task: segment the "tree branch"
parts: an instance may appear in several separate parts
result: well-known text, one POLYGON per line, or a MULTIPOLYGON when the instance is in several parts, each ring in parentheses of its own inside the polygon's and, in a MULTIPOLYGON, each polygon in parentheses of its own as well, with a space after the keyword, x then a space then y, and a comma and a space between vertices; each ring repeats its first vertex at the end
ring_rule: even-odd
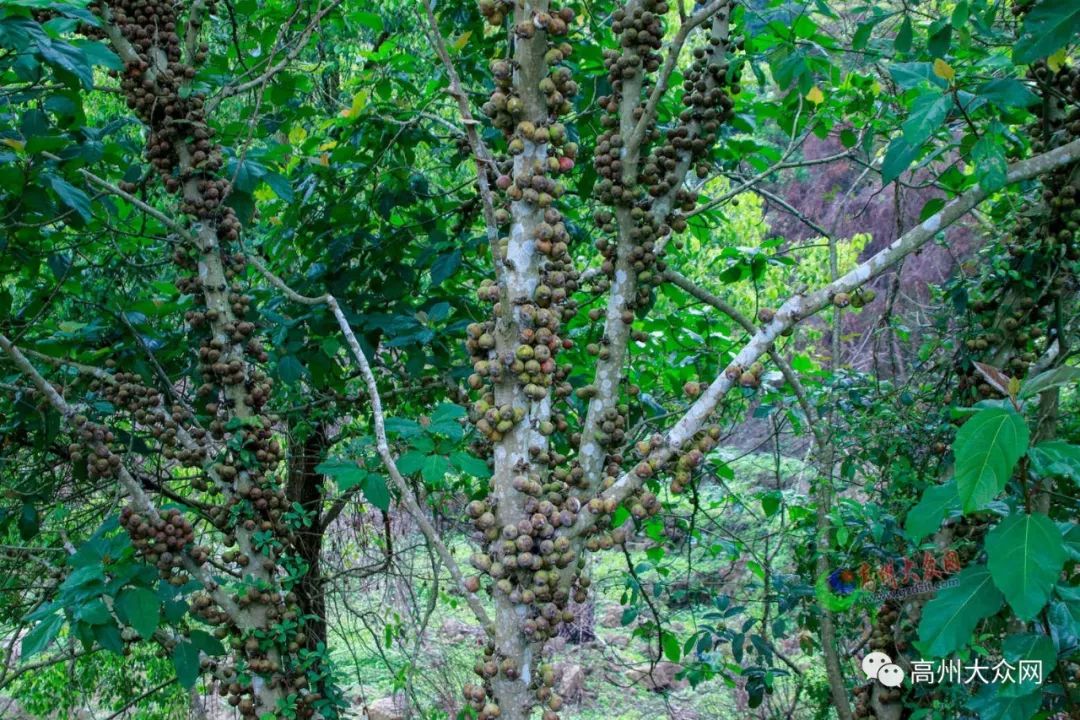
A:
POLYGON ((257 257, 249 257, 248 261, 274 286, 295 302, 310 306, 325 304, 333 314, 352 354, 361 371, 372 408, 372 415, 377 451, 392 481, 407 509, 414 518, 428 542, 433 546, 447 567, 456 584, 461 590, 478 621, 489 635, 493 633, 493 625, 478 597, 466 589, 464 576, 458 564, 419 505, 408 483, 398 469, 390 448, 385 429, 385 419, 376 379, 369 363, 349 323, 336 299, 329 293, 314 297, 304 296, 292 289, 281 279, 274 275, 257 257))
MULTIPOLYGON (((808 294, 791 296, 776 312, 773 320, 758 330, 732 361, 731 366, 747 367, 769 351, 772 344, 781 333, 830 305, 835 294, 852 291, 879 275, 933 239, 937 233, 962 217, 990 194, 977 185, 947 203, 944 208, 844 275, 808 294)), ((721 373, 682 417, 663 437, 662 441, 646 459, 657 466, 663 465, 700 430, 734 383, 727 373, 721 373)), ((1035 178, 1052 170, 1080 160, 1080 139, 1017 163, 1007 168, 1007 184, 1035 178)), ((640 486, 641 481, 632 470, 623 474, 601 497, 619 502, 640 486)), ((573 528, 574 534, 583 534, 595 524, 597 516, 582 512, 573 528)))
POLYGON ((258 76, 249 80, 236 85, 225 85, 219 94, 207 101, 207 115, 212 114, 222 101, 226 99, 266 84, 278 73, 285 69, 302 52, 311 36, 318 27, 323 18, 341 4, 342 0, 332 0, 328 5, 318 10, 309 24, 300 34, 295 44, 279 62, 269 67, 258 76))
POLYGON ((457 102, 468 142, 473 152, 476 169, 478 187, 496 281, 499 291, 500 317, 509 318, 511 313, 509 294, 503 266, 503 259, 499 247, 499 235, 490 185, 485 167, 495 168, 494 160, 476 129, 479 124, 472 115, 468 99, 461 86, 460 79, 438 27, 431 0, 424 0, 423 4, 428 21, 431 37, 438 55, 447 73, 449 85, 448 92, 457 102))

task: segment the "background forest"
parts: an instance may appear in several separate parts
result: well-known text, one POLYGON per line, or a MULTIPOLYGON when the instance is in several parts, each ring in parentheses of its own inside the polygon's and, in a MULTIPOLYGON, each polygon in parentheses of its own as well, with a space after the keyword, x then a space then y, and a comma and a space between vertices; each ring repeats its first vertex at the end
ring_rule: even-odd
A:
POLYGON ((727 0, 0 0, 0 718, 325 720, 758 718, 1080 720, 1080 445, 1077 271, 1080 267, 1080 4, 1066 0, 853 1, 727 0), (890 663, 877 680, 864 671, 884 654, 890 663))

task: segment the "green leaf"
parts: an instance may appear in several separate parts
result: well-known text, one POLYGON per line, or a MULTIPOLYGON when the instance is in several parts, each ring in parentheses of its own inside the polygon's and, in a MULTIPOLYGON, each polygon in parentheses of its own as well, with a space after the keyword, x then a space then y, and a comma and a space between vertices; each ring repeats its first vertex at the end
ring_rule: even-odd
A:
POLYGON ((414 450, 411 450, 400 455, 396 460, 396 465, 401 473, 409 475, 420 471, 427 457, 425 453, 414 450))
POLYGON ((116 601, 116 608, 120 617, 137 631, 142 638, 149 639, 157 628, 160 621, 160 601, 154 592, 146 588, 132 587, 121 592, 116 601))
POLYGON ((931 84, 943 89, 948 86, 944 79, 935 74, 933 64, 928 62, 889 63, 887 70, 892 78, 902 90, 906 90, 931 84))
POLYGON ((40 518, 37 508, 33 504, 24 502, 20 510, 17 525, 20 536, 23 540, 31 540, 37 533, 39 528, 40 518))
POLYGON ((975 91, 975 95, 1003 109, 1018 107, 1027 107, 1038 101, 1038 96, 1031 91, 1026 84, 1015 78, 1003 78, 989 81, 979 86, 975 91))
POLYGON ((423 433, 423 428, 415 421, 407 418, 393 417, 385 419, 385 429, 388 434, 397 435, 403 437, 409 437, 423 433))
POLYGON ((952 96, 931 91, 916 98, 912 105, 907 119, 903 124, 904 140, 913 147, 918 147, 937 130, 941 128, 953 102, 952 96))
POLYGON ((940 198, 931 198, 925 203, 920 211, 919 220, 921 222, 925 221, 938 212, 944 207, 945 203, 944 199, 940 198))
POLYGON ((74 186, 57 176, 50 176, 50 185, 63 204, 77 213, 87 223, 92 217, 89 197, 80 189, 74 186))
POLYGON ((263 178, 263 180, 277 196, 286 202, 292 202, 294 198, 293 190, 288 178, 278 173, 268 171, 263 178))
POLYGON ((111 616, 103 601, 99 598, 95 598, 94 600, 76 607, 74 610, 74 618, 80 621, 92 625, 102 625, 110 622, 111 616))
POLYGON ((172 654, 172 661, 176 669, 177 679, 184 688, 191 689, 201 673, 199 651, 190 641, 180 641, 174 648, 172 654))
POLYGON ((957 3, 952 13, 950 21, 953 27, 959 29, 967 23, 969 15, 969 5, 967 0, 962 0, 957 3))
POLYGON ((934 24, 941 26, 935 31, 933 30, 934 26, 931 26, 931 33, 928 38, 927 49, 931 56, 940 58, 945 56, 948 52, 951 43, 952 31, 952 26, 942 18, 934 24))
POLYGON ((1007 164, 1001 139, 989 133, 985 133, 975 144, 972 149, 972 159, 975 165, 975 170, 981 187, 988 192, 996 191, 1005 185, 1007 177, 1007 164))
POLYGON ((25 661, 37 654, 49 646, 57 636, 64 622, 64 617, 60 615, 53 615, 39 622, 21 641, 21 661, 25 661))
POLYGON ((1016 463, 1026 453, 1029 436, 1028 428, 1023 418, 1016 411, 999 408, 985 408, 974 415, 958 431, 953 445, 955 460, 955 478, 964 513, 982 509, 1004 489, 1016 463))
POLYGON ((450 459, 453 465, 462 472, 473 477, 484 479, 491 476, 491 470, 485 461, 463 452, 455 452, 450 455, 450 459))
POLYGON ((1063 441, 1047 441, 1034 446, 1029 452, 1032 469, 1035 473, 1043 477, 1056 476, 1068 478, 1080 485, 1080 446, 1070 444, 1063 441))
POLYGON ((370 503, 384 512, 388 511, 390 503, 390 493, 384 477, 380 474, 370 473, 365 480, 362 488, 362 492, 365 497, 370 503))
POLYGON ((366 473, 355 461, 341 458, 330 458, 316 466, 315 471, 333 478, 339 490, 344 491, 365 481, 366 473))
POLYGON ((1076 28, 1080 27, 1080 3, 1058 0, 1043 0, 1025 14, 1020 37, 1013 48, 1013 61, 1018 64, 1028 64, 1038 59, 1046 57, 1058 50, 1075 41, 1076 28))
POLYGON ((763 494, 760 499, 761 505, 766 517, 771 517, 778 511, 781 500, 781 493, 776 491, 763 494))
POLYGON ((1056 667, 1057 657, 1054 641, 1047 635, 1030 633, 1007 636, 1002 643, 1002 658, 1012 663, 1021 659, 1038 660, 1043 662, 1044 676, 1056 667))
POLYGON ((894 41, 894 47, 897 52, 908 53, 911 49, 913 38, 913 27, 910 17, 905 16, 903 21, 894 41))
POLYGON ((852 37, 852 50, 863 50, 867 45, 871 36, 873 29, 879 21, 872 20, 858 25, 855 32, 852 37))
POLYGON ((77 78, 84 88, 89 89, 93 84, 93 72, 87 55, 76 47, 58 40, 46 40, 37 42, 38 51, 46 63, 77 78))
POLYGON ((210 656, 221 656, 225 654, 225 649, 222 643, 216 638, 207 632, 202 630, 192 630, 189 635, 192 645, 198 650, 210 656))
POLYGON ((883 185, 888 185, 906 171, 919 153, 919 148, 908 143, 904 137, 896 137, 890 142, 883 161, 881 171, 883 185))
POLYGON ((440 285, 447 279, 460 267, 462 260, 462 256, 460 250, 456 249, 448 253, 440 255, 431 266, 431 287, 436 287, 440 285))
POLYGON ((1073 383, 1080 381, 1080 368, 1068 366, 1061 366, 1044 372, 1023 381, 1019 394, 1020 398, 1033 397, 1051 388, 1073 383))
POLYGON ((1017 513, 1006 518, 987 534, 985 545, 987 553, 987 565, 996 586, 1000 589, 1018 617, 1025 621, 1033 619, 1045 605, 1064 565, 1067 555, 1060 530, 1048 517, 1040 513, 1017 513))
POLYGON ((286 355, 279 360, 277 366, 277 374, 286 385, 294 385, 305 376, 306 370, 296 357, 292 355, 286 355))
POLYGON ((384 29, 384 25, 381 17, 376 13, 365 11, 354 12, 351 17, 359 24, 377 33, 381 33, 384 29))
POLYGON ((969 566, 955 576, 956 585, 941 589, 935 598, 929 601, 924 608, 918 630, 920 651, 929 656, 944 657, 967 645, 976 626, 981 619, 997 612, 1003 603, 1003 597, 994 585, 991 575, 985 565, 969 566))
POLYGON ((446 457, 439 455, 430 455, 425 458, 424 464, 421 469, 421 475, 426 483, 434 485, 438 485, 444 478, 448 470, 448 463, 446 457))
POLYGON ((912 540, 916 542, 938 530, 942 521, 949 511, 960 508, 960 501, 955 482, 951 481, 942 485, 931 486, 925 490, 920 501, 908 514, 905 521, 905 530, 912 540))
POLYGON ((675 634, 664 630, 661 636, 663 652, 666 658, 672 662, 678 662, 681 657, 681 644, 675 634))
POLYGON ((100 646, 105 649, 118 655, 122 654, 124 649, 124 643, 119 629, 113 621, 107 624, 97 625, 93 626, 93 636, 100 646))
POLYGON ((1014 696, 1006 692, 1011 685, 999 683, 988 683, 980 688, 977 694, 966 703, 965 707, 974 712, 980 720, 1030 720, 1035 717, 1042 703, 1042 695, 1040 691, 1030 692, 1021 696, 1014 696))
POLYGON ((1064 546, 1069 558, 1076 561, 1080 561, 1080 524, 1072 523, 1059 523, 1059 527, 1062 532, 1064 546))

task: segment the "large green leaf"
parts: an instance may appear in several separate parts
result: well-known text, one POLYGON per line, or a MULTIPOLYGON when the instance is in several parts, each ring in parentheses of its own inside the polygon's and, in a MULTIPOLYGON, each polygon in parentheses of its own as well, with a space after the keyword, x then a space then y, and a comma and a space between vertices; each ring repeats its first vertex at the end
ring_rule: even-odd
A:
POLYGON ((979 86, 975 91, 976 96, 984 99, 1000 108, 1006 109, 1014 107, 1028 107, 1037 101, 1038 97, 1030 90, 1026 84, 1015 78, 1001 78, 988 81, 979 86))
POLYGON ((974 144, 971 155, 975 165, 976 174, 981 187, 988 192, 994 192, 1005 185, 1007 177, 1007 164, 1004 151, 1004 141, 999 137, 988 132, 974 144))
POLYGON ((1048 389, 1080 381, 1080 368, 1068 366, 1060 366, 1031 377, 1024 381, 1018 394, 1020 398, 1032 397, 1048 389))
POLYGON ((94 625, 92 633, 94 638, 101 647, 118 655, 122 654, 125 646, 121 633, 114 621, 107 624, 94 625))
POLYGON ((1048 441, 1038 444, 1031 448, 1029 455, 1033 471, 1041 476, 1059 476, 1069 478, 1075 482, 1080 483, 1080 446, 1074 445, 1061 441, 1048 441))
POLYGON ((913 147, 918 147, 937 130, 941 128, 953 102, 952 96, 932 90, 915 99, 907 119, 903 124, 904 140, 913 147))
POLYGON ((1045 605, 1067 557, 1061 533, 1057 526, 1045 515, 1038 513, 1031 514, 1017 513, 1006 518, 987 534, 985 543, 988 559, 988 567, 997 588, 1001 590, 1018 617, 1023 620, 1031 620, 1045 605))
MULTIPOLYGON (((1018 666, 1019 660, 1036 661, 1041 662, 1044 679, 1053 671, 1057 663, 1057 653, 1054 641, 1049 635, 1029 633, 1007 636, 1002 643, 1002 658, 1013 666, 1018 666)), ((1022 696, 1039 689, 1038 684, 1030 678, 1021 683, 1017 682, 1002 688, 999 694, 1003 696, 1022 696)), ((1014 679, 1019 680, 1018 674, 1014 679)))
POLYGON ((977 694, 970 699, 966 705, 967 709, 973 711, 980 720, 1032 720, 1042 703, 1042 693, 1037 691, 1019 695, 1005 694, 1010 685, 988 683, 980 688, 977 694))
POLYGON ((369 473, 365 479, 362 489, 365 498, 374 506, 385 512, 389 509, 391 497, 384 475, 374 473, 369 473))
POLYGON ((881 180, 883 185, 887 185, 901 175, 913 162, 919 151, 918 146, 913 146, 903 136, 893 138, 888 147, 882 163, 881 172, 882 176, 881 180))
POLYGON ((920 501, 908 514, 905 521, 905 529, 913 541, 917 542, 938 529, 942 521, 950 510, 959 509, 960 503, 955 482, 951 481, 942 485, 932 486, 925 490, 920 501))
POLYGON ((135 629, 143 639, 150 638, 158 626, 160 619, 160 601, 155 592, 145 588, 134 587, 123 590, 116 600, 116 608, 121 618, 135 629))
POLYGON ((183 687, 192 688, 201 673, 199 651, 190 641, 180 641, 174 648, 172 654, 172 660, 176 670, 178 680, 183 687))
POLYGON ((83 220, 88 222, 91 218, 91 207, 89 198, 86 193, 57 176, 50 176, 49 180, 52 188, 66 206, 75 211, 83 220))
POLYGON ((1003 490, 1017 461, 1026 453, 1029 435, 1027 426, 1023 418, 1011 409, 995 408, 985 408, 977 413, 962 426, 958 432, 953 446, 955 458, 955 479, 964 512, 970 512, 982 509, 1003 490))
POLYGON ((1013 48, 1013 59, 1015 63, 1026 64, 1049 55, 1075 41, 1077 29, 1080 25, 1080 4, 1069 0, 1043 0, 1025 14, 1021 36, 1013 48))
POLYGON ((918 647, 927 656, 941 657, 949 655, 972 642, 972 633, 980 620, 998 611, 1004 601, 1000 591, 995 587, 990 573, 986 566, 979 565, 966 568, 955 576, 956 585, 941 590, 924 608, 918 630, 919 639, 918 647))
POLYGON ((21 659, 24 661, 45 649, 55 639, 64 623, 63 615, 53 615, 38 623, 21 641, 21 659))
POLYGON ((362 482, 366 476, 366 472, 355 461, 341 458, 330 458, 316 466, 315 471, 333 478, 339 489, 343 491, 362 482))
POLYGON ((340 492, 346 491, 360 484, 363 493, 367 500, 380 509, 386 511, 389 506, 390 496, 384 479, 381 475, 370 473, 359 466, 355 461, 342 458, 329 458, 315 467, 316 472, 333 477, 340 492))

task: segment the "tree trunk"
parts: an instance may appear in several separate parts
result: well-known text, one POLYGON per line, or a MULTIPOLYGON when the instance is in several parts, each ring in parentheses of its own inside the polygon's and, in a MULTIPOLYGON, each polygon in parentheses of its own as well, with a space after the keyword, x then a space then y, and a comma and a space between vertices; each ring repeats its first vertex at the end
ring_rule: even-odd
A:
POLYGON ((306 646, 313 650, 321 643, 326 643, 327 631, 325 592, 322 581, 320 560, 324 533, 322 506, 324 495, 324 476, 315 469, 323 458, 327 447, 326 426, 319 422, 304 441, 297 444, 288 462, 287 496, 290 503, 299 503, 305 512, 313 514, 311 525, 297 530, 295 534, 295 547, 297 555, 307 564, 307 571, 294 588, 305 624, 306 646))

